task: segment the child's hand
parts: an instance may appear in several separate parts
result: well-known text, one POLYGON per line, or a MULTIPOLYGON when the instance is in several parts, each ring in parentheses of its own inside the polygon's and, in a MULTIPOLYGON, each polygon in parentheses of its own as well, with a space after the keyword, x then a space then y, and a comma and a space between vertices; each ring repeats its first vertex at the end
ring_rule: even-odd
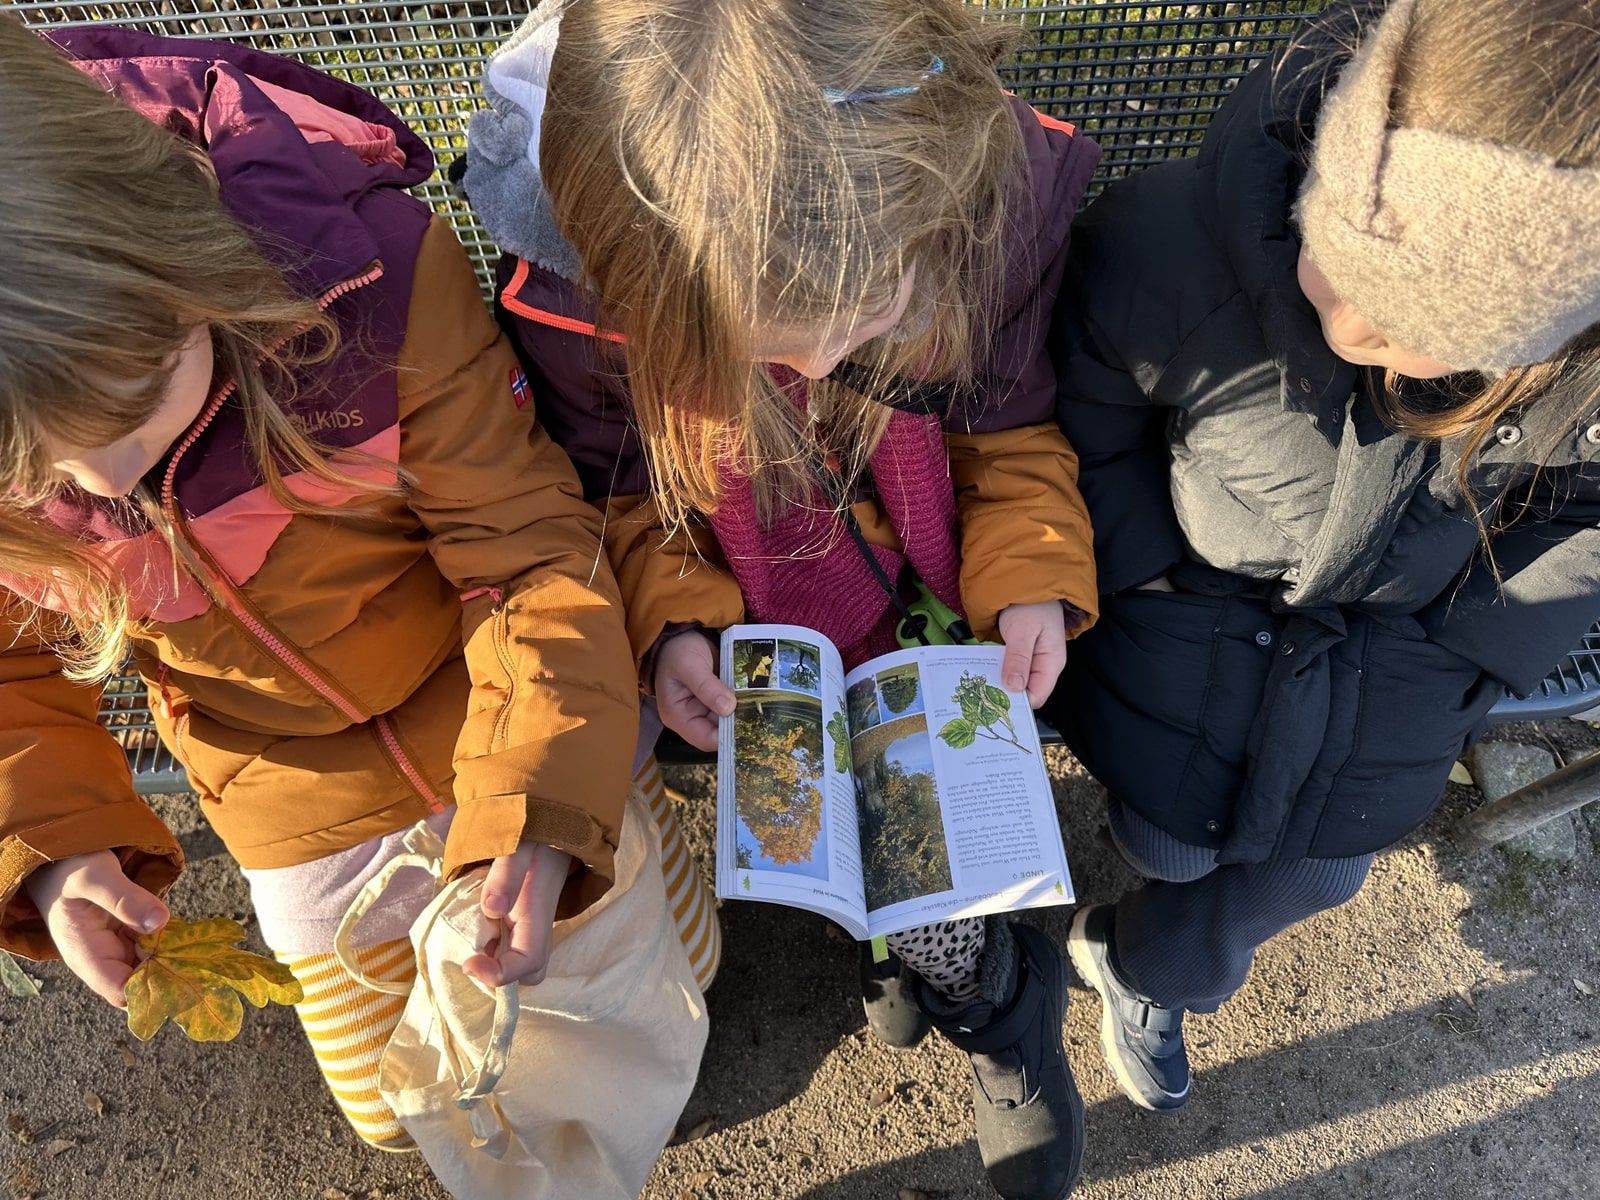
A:
POLYGON ((135 933, 153 933, 165 924, 170 914, 159 898, 127 878, 116 855, 107 850, 68 858, 35 870, 24 884, 43 918, 64 964, 95 993, 115 1007, 126 1008, 124 988, 139 961, 131 936, 135 933))
POLYGON ((527 843, 512 854, 493 860, 482 890, 481 907, 485 916, 498 923, 500 934, 481 951, 462 963, 464 972, 489 988, 512 982, 535 985, 543 980, 552 947, 552 932, 557 903, 573 864, 572 856, 547 846, 527 843))
POLYGON ((1006 649, 1002 664, 1002 682, 1009 691, 1020 691, 1025 688, 1031 706, 1036 709, 1048 698, 1067 660, 1064 609, 1058 600, 1037 603, 1013 605, 999 613, 998 627, 1006 649))
POLYGON ((696 748, 709 752, 715 750, 719 717, 733 714, 736 703, 734 693, 719 679, 713 646, 705 635, 696 631, 688 631, 673 637, 662 645, 657 655, 654 686, 659 714, 663 724, 696 748))

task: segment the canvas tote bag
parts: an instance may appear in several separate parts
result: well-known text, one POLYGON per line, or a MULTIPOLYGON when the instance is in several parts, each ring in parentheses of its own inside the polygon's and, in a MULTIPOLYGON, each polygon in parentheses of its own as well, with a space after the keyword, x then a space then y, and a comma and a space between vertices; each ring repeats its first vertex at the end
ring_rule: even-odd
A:
POLYGON ((349 950, 353 928, 402 867, 415 866, 439 874, 444 845, 425 824, 407 834, 408 853, 388 864, 360 893, 341 923, 336 947, 347 970, 372 989, 408 995, 407 1006, 380 1062, 379 1089, 443 1186, 458 1200, 633 1200, 642 1188, 693 1089, 709 1028, 702 997, 666 903, 657 827, 637 789, 628 799, 615 860, 616 882, 604 897, 574 919, 558 923, 546 978, 534 986, 505 985, 491 995, 463 973, 459 965, 494 936, 480 909, 481 870, 444 886, 411 927, 418 969, 415 984, 398 984, 361 975, 349 950))

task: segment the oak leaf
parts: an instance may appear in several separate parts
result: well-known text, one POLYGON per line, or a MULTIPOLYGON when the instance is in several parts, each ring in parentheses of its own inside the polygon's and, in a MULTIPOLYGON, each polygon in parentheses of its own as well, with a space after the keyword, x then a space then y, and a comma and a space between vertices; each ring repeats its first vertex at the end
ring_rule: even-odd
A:
POLYGON ((238 922, 221 917, 191 922, 173 917, 159 932, 136 939, 147 956, 126 984, 129 1030, 140 1040, 150 1040, 169 1018, 194 1041, 230 1041, 239 1033, 243 1017, 242 998, 259 1009, 268 1003, 293 1004, 304 998, 301 986, 285 965, 238 948, 246 933, 238 922))

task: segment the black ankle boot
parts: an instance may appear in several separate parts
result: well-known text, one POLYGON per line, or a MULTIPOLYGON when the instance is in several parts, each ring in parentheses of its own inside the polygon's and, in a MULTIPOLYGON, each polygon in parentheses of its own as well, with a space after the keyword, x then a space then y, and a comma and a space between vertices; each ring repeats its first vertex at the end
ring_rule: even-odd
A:
POLYGON ((992 1186, 1006 1200, 1065 1200, 1081 1173, 1084 1137, 1084 1107, 1062 1047, 1062 1024, 1066 1005, 1065 966, 1060 952, 1046 935, 1030 926, 991 918, 980 973, 980 997, 965 1004, 952 1004, 919 978, 914 994, 937 1030, 970 1056, 974 1083, 975 1123, 980 1152, 992 1186))
POLYGON ((871 942, 862 942, 860 946, 860 977, 862 1002, 869 1028, 879 1041, 896 1050, 910 1050, 922 1041, 930 1026, 928 1018, 916 1002, 902 969, 901 959, 891 953, 883 963, 874 961, 871 942))

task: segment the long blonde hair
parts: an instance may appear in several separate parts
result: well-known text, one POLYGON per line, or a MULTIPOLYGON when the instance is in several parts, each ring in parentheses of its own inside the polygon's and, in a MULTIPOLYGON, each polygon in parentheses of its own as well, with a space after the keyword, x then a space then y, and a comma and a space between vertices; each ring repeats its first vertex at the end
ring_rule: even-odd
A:
MULTIPOLYGON (((341 469, 297 429, 278 400, 293 386, 291 370, 330 358, 337 345, 337 329, 313 301, 297 296, 221 203, 205 153, 116 101, 11 17, 0 19, 0 260, 0 561, 7 573, 41 592, 70 598, 69 635, 56 643, 69 676, 92 680, 115 670, 124 653, 130 610, 126 583, 92 548, 43 520, 38 510, 65 486, 53 467, 47 439, 84 447, 103 446, 133 431, 155 414, 174 358, 196 326, 211 328, 217 372, 235 381, 233 400, 244 413, 253 459, 271 496, 294 512, 324 511, 293 496, 284 477, 300 470, 358 496, 382 490, 341 469), (107 385, 149 380, 137 396, 107 385)), ((174 545, 174 564, 183 559, 152 497, 140 490, 131 500, 174 545)))
POLYGON ((564 11, 541 134, 541 167, 559 225, 576 248, 600 303, 602 329, 622 335, 627 383, 660 508, 669 525, 718 503, 720 470, 730 465, 752 476, 765 513, 782 498, 808 494, 806 463, 822 442, 841 455, 850 474, 859 471, 887 422, 889 410, 835 383, 811 388, 810 414, 798 414, 756 359, 758 330, 776 321, 844 332, 892 307, 906 272, 915 267, 914 306, 898 328, 858 349, 851 358, 881 379, 904 374, 958 386, 970 380, 999 305, 1005 230, 1014 190, 1026 179, 1019 129, 993 68, 1014 46, 1014 31, 957 0, 572 0, 564 11), (846 104, 829 104, 824 88, 852 91, 915 88, 909 95, 846 104))
MULTIPOLYGON (((1453 0, 1418 0, 1392 106, 1394 124, 1478 137, 1539 154, 1571 169, 1600 167, 1600 0, 1524 0, 1515 4, 1453 0)), ((1406 388, 1392 378, 1379 401, 1388 422, 1414 437, 1463 440, 1457 484, 1463 496, 1471 496, 1467 478, 1478 451, 1511 415, 1538 406, 1566 414, 1572 424, 1588 424, 1600 403, 1600 328, 1590 328, 1548 361, 1520 366, 1495 377, 1474 375, 1454 377, 1438 387, 1406 388)))

